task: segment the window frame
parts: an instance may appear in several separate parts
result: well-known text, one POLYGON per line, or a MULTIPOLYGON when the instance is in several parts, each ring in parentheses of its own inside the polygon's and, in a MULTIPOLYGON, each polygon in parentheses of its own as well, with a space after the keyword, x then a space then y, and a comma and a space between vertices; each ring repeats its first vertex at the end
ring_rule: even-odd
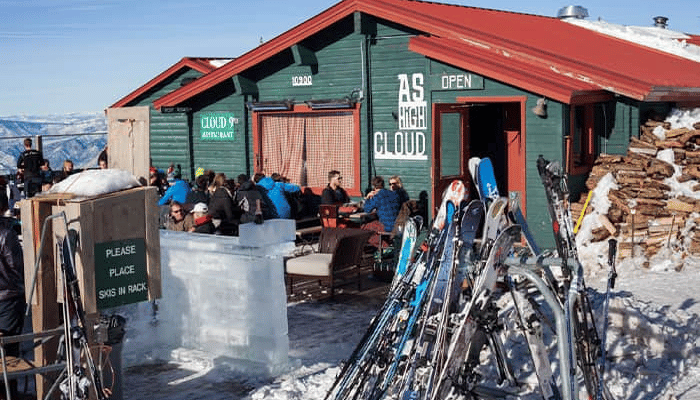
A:
MULTIPOLYGON (((313 114, 326 114, 334 112, 351 113, 353 118, 353 149, 351 150, 354 172, 353 179, 355 183, 352 187, 343 186, 349 196, 356 197, 362 197, 361 184, 361 166, 360 141, 361 137, 360 132, 360 103, 358 102, 352 108, 346 109, 334 109, 314 110, 306 104, 294 104, 291 110, 287 111, 252 111, 253 158, 253 169, 255 173, 263 171, 264 167, 262 153, 262 117, 268 115, 290 115, 303 114, 313 116, 313 114)), ((308 188, 315 194, 320 195, 326 186, 319 187, 303 187, 302 189, 308 188)), ((323 181, 327 183, 327 175, 328 171, 322 171, 323 181)), ((340 172, 347 175, 345 171, 340 172)))

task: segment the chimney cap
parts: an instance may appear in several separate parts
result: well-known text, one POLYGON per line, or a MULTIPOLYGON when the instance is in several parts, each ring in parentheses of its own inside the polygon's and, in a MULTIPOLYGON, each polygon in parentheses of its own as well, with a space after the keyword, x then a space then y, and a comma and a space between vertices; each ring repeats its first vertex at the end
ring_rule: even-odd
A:
POLYGON ((657 16, 653 18, 656 27, 665 28, 667 27, 668 19, 667 17, 661 16, 657 16))
POLYGON ((587 9, 581 6, 577 5, 572 5, 561 8, 558 12, 556 17, 560 19, 572 18, 583 19, 589 16, 587 9))

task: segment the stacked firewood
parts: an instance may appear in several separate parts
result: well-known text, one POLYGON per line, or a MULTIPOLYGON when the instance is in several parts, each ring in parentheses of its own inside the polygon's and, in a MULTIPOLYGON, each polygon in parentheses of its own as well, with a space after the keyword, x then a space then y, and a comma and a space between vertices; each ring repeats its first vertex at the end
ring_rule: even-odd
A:
MULTIPOLYGON (((695 222, 691 214, 700 212, 700 183, 700 122, 694 124, 693 129, 683 128, 672 130, 669 123, 650 120, 641 126, 640 139, 632 139, 626 156, 602 154, 597 159, 586 183, 588 189, 592 191, 607 173, 612 173, 619 189, 610 190, 608 195, 611 205, 607 213, 599 216, 599 227, 592 230, 593 241, 600 241, 612 236, 618 239, 620 256, 625 257, 642 252, 648 257, 657 253, 663 246, 678 245, 689 254, 700 255, 700 221, 695 222), (693 197, 685 196, 672 197, 671 187, 663 181, 675 174, 674 165, 655 157, 663 149, 672 149, 675 164, 681 167, 681 175, 676 179, 680 182, 696 181, 691 189, 699 195, 693 197), (698 224, 698 229, 687 229, 686 224, 698 224), (653 133, 658 126, 663 128, 663 134, 653 133)), ((584 194, 579 202, 572 204, 572 217, 578 218, 588 195, 584 194)))

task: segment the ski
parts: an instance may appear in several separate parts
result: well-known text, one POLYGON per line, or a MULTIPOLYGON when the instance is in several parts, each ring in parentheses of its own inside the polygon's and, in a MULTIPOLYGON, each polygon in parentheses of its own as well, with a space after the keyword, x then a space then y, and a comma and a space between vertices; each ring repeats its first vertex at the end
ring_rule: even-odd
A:
POLYGON ((511 192, 510 195, 508 207, 508 214, 513 223, 521 225, 523 235, 527 245, 533 255, 538 256, 541 252, 530 230, 521 208, 520 193, 518 192, 511 192))
POLYGON ((391 385, 397 370, 406 360, 409 353, 415 351, 416 345, 420 340, 413 337, 415 327, 420 317, 423 317, 423 323, 417 331, 421 332, 425 323, 426 308, 430 309, 433 305, 433 297, 437 281, 441 282, 438 287, 443 284, 450 285, 443 281, 446 277, 441 268, 443 262, 446 258, 445 253, 454 252, 454 221, 462 201, 466 196, 466 188, 461 181, 455 180, 450 185, 443 196, 443 201, 433 225, 433 230, 440 229, 444 237, 441 241, 442 247, 435 249, 425 266, 427 270, 427 277, 417 285, 414 298, 410 305, 410 309, 403 313, 405 325, 402 330, 403 334, 397 344, 392 348, 393 360, 388 367, 384 376, 373 390, 368 398, 373 399, 380 399, 391 385))
POLYGON ((530 354, 533 361, 535 373, 537 377, 542 397, 545 400, 559 400, 562 398, 555 381, 549 358, 544 340, 542 324, 538 315, 531 304, 531 298, 532 294, 528 293, 529 288, 526 284, 519 288, 517 284, 512 280, 508 278, 508 284, 519 323, 525 337, 530 354))
POLYGON ((477 170, 479 192, 482 200, 488 203, 500 197, 499 191, 498 189, 492 162, 489 157, 483 157, 479 162, 477 170))
POLYGON ((405 224, 401 240, 401 247, 395 269, 395 273, 390 287, 393 288, 397 285, 403 275, 405 274, 416 244, 418 232, 418 227, 415 218, 408 218, 405 224))
MULTIPOLYGON (((484 225, 483 235, 483 239, 482 243, 489 243, 495 240, 503 228, 509 225, 506 211, 508 204, 508 199, 504 197, 498 197, 491 202, 488 208, 484 225)), ((486 255, 488 252, 488 248, 486 248, 486 255)))
POLYGON ((107 400, 111 394, 109 390, 103 387, 100 373, 92 359, 87 340, 86 319, 81 297, 77 276, 75 271, 74 246, 77 241, 77 234, 72 236, 76 231, 68 230, 66 225, 67 234, 59 244, 59 251, 63 283, 63 293, 64 297, 63 312, 66 329, 64 336, 66 344, 66 363, 67 373, 66 380, 59 385, 64 396, 69 400, 86 399, 90 398, 89 389, 92 385, 97 400, 107 400), (87 374, 80 361, 81 353, 85 359, 87 366, 87 374))
POLYGON ((407 265, 405 272, 395 279, 397 283, 390 292, 387 299, 360 342, 356 347, 326 395, 325 399, 339 399, 366 398, 372 392, 377 392, 380 384, 391 380, 403 348, 416 320, 418 311, 422 305, 426 288, 435 272, 430 267, 445 241, 445 221, 448 215, 447 209, 449 204, 459 203, 465 194, 465 188, 462 182, 454 180, 444 193, 442 203, 428 235, 416 252, 415 257, 407 265))
MULTIPOLYGON (((466 303, 461 312, 452 318, 457 323, 453 330, 447 353, 447 357, 438 373, 437 386, 426 398, 437 400, 445 398, 455 387, 463 393, 471 392, 476 386, 476 378, 464 376, 472 373, 474 359, 478 359, 481 346, 470 356, 467 355, 472 338, 477 329, 478 318, 487 311, 490 306, 499 276, 505 273, 504 263, 514 244, 520 237, 520 227, 516 225, 511 225, 502 231, 494 243, 488 257, 484 262, 475 281, 471 299, 466 303)), ((413 392, 419 393, 424 389, 419 386, 412 388, 413 392)))
POLYGON ((606 293, 605 297, 603 313, 603 322, 601 347, 600 374, 599 385, 596 400, 602 400, 604 397, 603 393, 604 389, 603 380, 606 368, 606 348, 607 332, 610 292, 614 287, 617 274, 615 267, 615 259, 617 251, 617 243, 616 239, 612 238, 609 241, 608 264, 610 268, 608 276, 606 293))
MULTIPOLYGON (((597 361, 601 353, 601 344, 597 331, 591 305, 586 293, 586 288, 583 276, 583 268, 578 257, 570 210, 568 200, 568 189, 565 177, 558 162, 549 162, 540 155, 537 161, 537 169, 544 187, 548 203, 548 210, 551 218, 556 247, 561 259, 562 272, 564 276, 564 311, 567 327, 567 344, 570 350, 571 377, 575 375, 575 368, 579 368, 582 372, 587 393, 591 397, 600 392, 602 377, 599 370, 597 361)), ((577 393, 576 382, 572 379, 570 388, 572 395, 577 393)), ((609 393, 603 389, 606 399, 610 398, 609 393)))

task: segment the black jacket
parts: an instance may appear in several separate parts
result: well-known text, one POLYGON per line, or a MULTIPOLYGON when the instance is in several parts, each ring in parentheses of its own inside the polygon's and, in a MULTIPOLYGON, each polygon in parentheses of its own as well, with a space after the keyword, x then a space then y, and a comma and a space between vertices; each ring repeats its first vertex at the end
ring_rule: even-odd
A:
POLYGON ((213 194, 209 202, 209 210, 208 214, 214 219, 222 221, 218 227, 218 232, 224 235, 237 235, 240 215, 240 209, 234 204, 233 197, 227 189, 220 187, 213 194))
POLYGON ((237 206, 240 208, 241 212, 240 222, 245 223, 254 222, 257 209, 257 201, 260 200, 263 215, 266 214, 265 209, 266 203, 262 193, 254 182, 250 181, 243 182, 236 193, 234 200, 237 206))
POLYGON ((13 229, 14 221, 6 217, 0 217, 0 300, 6 300, 24 296, 24 274, 23 255, 16 231, 13 229))
POLYGON ((41 152, 37 150, 33 149, 29 149, 24 151, 19 157, 17 164, 17 168, 24 168, 24 177, 34 177, 39 176, 41 166, 43 162, 43 156, 41 152))

